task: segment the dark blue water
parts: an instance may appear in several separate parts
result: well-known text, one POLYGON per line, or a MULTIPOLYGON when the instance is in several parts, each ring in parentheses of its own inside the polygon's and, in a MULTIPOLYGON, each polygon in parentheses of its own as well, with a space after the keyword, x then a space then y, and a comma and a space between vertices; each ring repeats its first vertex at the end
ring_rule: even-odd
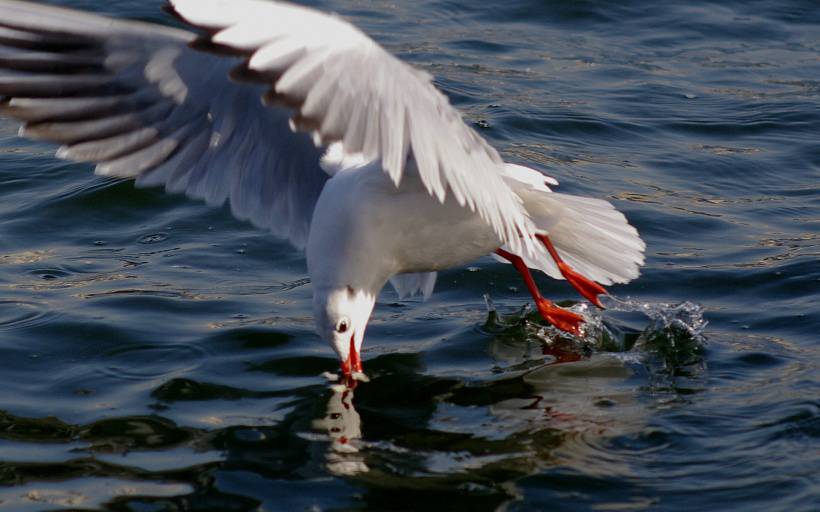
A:
MULTIPOLYGON (((391 289, 379 297, 363 356, 371 382, 344 396, 321 375, 338 367, 330 348, 312 332, 311 291, 303 256, 292 247, 200 203, 93 176, 89 166, 56 161, 51 146, 19 140, 13 121, 0 122, 0 510, 596 510, 678 510, 811 511, 820 509, 820 9, 813 1, 663 2, 426 0, 413 2, 328 0, 311 4, 346 15, 400 57, 436 75, 438 84, 507 160, 534 166, 562 181, 561 191, 611 199, 638 228, 647 242, 647 264, 640 279, 611 291, 624 301, 592 319, 592 334, 582 341, 557 338, 526 309, 527 294, 513 268, 487 260, 442 273, 432 301, 399 301, 391 289)), ((157 1, 65 1, 61 4, 170 24, 157 1)), ((544 294, 569 305, 578 300, 565 282, 539 279, 544 294)))

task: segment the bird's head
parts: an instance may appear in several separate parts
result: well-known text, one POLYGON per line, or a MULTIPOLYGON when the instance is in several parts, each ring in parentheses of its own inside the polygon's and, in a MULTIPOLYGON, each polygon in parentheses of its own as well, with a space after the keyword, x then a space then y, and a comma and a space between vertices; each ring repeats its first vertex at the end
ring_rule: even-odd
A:
POLYGON ((314 290, 314 298, 313 303, 315 324, 318 334, 328 341, 339 357, 343 374, 348 377, 355 373, 362 373, 362 366, 360 356, 362 343, 367 324, 375 303, 375 295, 347 286, 338 288, 314 290))

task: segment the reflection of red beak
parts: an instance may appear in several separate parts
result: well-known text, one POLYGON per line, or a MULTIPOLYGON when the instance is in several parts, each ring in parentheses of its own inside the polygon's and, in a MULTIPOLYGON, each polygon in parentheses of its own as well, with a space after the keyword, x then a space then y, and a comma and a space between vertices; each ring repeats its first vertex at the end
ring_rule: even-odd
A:
POLYGON ((341 363, 341 370, 344 376, 349 377, 355 372, 359 373, 363 372, 360 356, 355 347, 355 334, 351 334, 349 353, 347 359, 341 363))

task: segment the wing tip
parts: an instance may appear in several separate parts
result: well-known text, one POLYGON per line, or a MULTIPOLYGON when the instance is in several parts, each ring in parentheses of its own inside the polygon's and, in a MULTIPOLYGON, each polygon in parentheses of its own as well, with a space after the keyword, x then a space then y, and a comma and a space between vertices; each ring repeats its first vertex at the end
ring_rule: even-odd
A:
POLYGON ((64 145, 58 148, 55 153, 55 158, 62 160, 71 160, 71 152, 69 146, 64 145))
POLYGON ((201 9, 204 0, 197 2, 191 2, 187 0, 167 0, 167 3, 161 8, 166 12, 184 23, 206 30, 215 32, 222 27, 217 23, 207 23, 202 15, 198 20, 195 16, 198 14, 197 3, 201 9))

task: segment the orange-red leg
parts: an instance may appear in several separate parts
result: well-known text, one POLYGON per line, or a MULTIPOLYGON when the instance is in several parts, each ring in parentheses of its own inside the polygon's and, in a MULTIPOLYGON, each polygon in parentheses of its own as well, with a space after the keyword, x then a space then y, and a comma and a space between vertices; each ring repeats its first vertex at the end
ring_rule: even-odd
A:
POLYGON ((604 287, 576 272, 561 259, 548 236, 539 234, 535 237, 542 242, 556 263, 561 273, 568 282, 583 296, 602 310, 603 306, 598 297, 601 294, 609 294, 604 287))
POLYGON ((551 324, 560 329, 575 335, 580 336, 580 326, 583 321, 583 317, 579 315, 559 307, 541 295, 528 268, 521 257, 499 248, 495 252, 500 256, 511 262, 516 269, 522 276, 527 287, 535 302, 537 308, 542 317, 551 324))

